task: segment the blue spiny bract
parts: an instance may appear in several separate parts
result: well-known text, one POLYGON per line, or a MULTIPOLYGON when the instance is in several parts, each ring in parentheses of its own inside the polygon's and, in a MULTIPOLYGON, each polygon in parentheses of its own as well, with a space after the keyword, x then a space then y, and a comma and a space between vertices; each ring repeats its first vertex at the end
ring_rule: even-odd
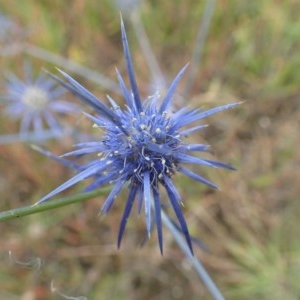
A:
MULTIPOLYGON (((112 189, 100 211, 107 214, 115 199, 125 185, 129 185, 129 192, 120 226, 118 240, 118 247, 120 245, 127 221, 135 199, 137 199, 139 212, 144 208, 147 232, 150 236, 152 224, 152 210, 156 225, 160 250, 163 251, 160 188, 164 187, 191 252, 193 252, 191 240, 187 225, 180 207, 182 203, 180 196, 172 181, 172 176, 179 172, 195 180, 205 184, 213 188, 217 188, 214 184, 183 166, 189 164, 195 164, 219 168, 234 169, 227 165, 219 162, 197 157, 193 153, 209 151, 209 147, 204 144, 191 144, 185 143, 185 136, 202 129, 206 126, 193 124, 215 113, 235 107, 237 103, 230 104, 203 111, 196 109, 189 110, 185 107, 174 113, 169 112, 175 89, 187 66, 182 69, 171 84, 164 98, 160 101, 158 93, 148 100, 142 102, 138 91, 128 44, 123 22, 121 22, 122 39, 131 89, 128 89, 118 71, 117 75, 126 103, 125 109, 121 109, 112 98, 108 97, 111 109, 63 71, 59 71, 66 81, 51 75, 76 96, 95 110, 96 116, 88 115, 98 129, 102 132, 100 140, 78 144, 77 149, 63 156, 76 156, 91 155, 95 156, 89 163, 73 167, 79 173, 38 201, 39 204, 62 191, 87 178, 95 179, 85 190, 89 191, 101 187, 106 184, 114 184, 112 189)), ((65 158, 61 158, 63 164, 66 164, 65 158)))

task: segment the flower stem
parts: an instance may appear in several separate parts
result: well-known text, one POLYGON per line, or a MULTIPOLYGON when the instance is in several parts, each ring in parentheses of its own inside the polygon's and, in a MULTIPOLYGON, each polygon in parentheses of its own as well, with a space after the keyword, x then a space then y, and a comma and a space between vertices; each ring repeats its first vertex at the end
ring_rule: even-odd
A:
POLYGON ((79 64, 70 59, 65 58, 57 54, 51 52, 44 49, 31 44, 27 44, 23 46, 23 51, 29 55, 33 56, 58 66, 63 66, 67 70, 75 73, 89 80, 94 82, 107 89, 120 95, 120 88, 115 82, 108 78, 98 72, 94 71, 79 64))
POLYGON ((64 134, 64 132, 59 130, 43 130, 37 133, 33 132, 22 134, 23 133, 12 134, 0 135, 0 144, 7 144, 20 142, 21 143, 25 142, 29 143, 30 142, 40 142, 49 139, 54 139, 61 138, 64 134))
POLYGON ((200 67, 201 60, 204 47, 206 39, 209 29, 211 21, 215 8, 216 0, 207 0, 205 6, 203 17, 200 24, 196 41, 191 60, 190 66, 191 66, 186 83, 185 90, 183 94, 185 98, 187 98, 193 86, 195 80, 196 74, 200 67))
POLYGON ((6 211, 0 212, 0 222, 2 222, 21 217, 41 212, 48 210, 57 208, 75 203, 88 200, 94 197, 102 195, 106 195, 110 188, 110 187, 86 193, 83 193, 62 198, 56 200, 52 200, 38 205, 33 204, 33 205, 13 209, 6 211))
POLYGON ((141 21, 140 14, 139 10, 135 10, 131 13, 130 17, 133 27, 134 30, 141 49, 143 53, 146 58, 146 63, 147 63, 151 73, 154 86, 154 93, 158 90, 165 90, 166 88, 166 82, 158 63, 156 59, 147 36, 145 29, 142 22, 141 21))
POLYGON ((210 277, 200 261, 194 256, 193 255, 182 235, 170 220, 166 213, 162 210, 161 212, 162 216, 162 220, 164 224, 171 233, 178 245, 184 253, 189 260, 202 281, 212 295, 213 299, 218 300, 225 300, 225 299, 217 287, 214 282, 210 277))

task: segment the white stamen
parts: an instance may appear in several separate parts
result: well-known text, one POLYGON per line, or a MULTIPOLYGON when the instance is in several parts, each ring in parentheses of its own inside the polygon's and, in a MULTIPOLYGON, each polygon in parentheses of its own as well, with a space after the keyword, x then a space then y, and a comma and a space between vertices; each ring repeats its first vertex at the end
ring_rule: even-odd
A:
POLYGON ((22 96, 22 102, 32 109, 32 110, 39 111, 45 109, 47 102, 48 104, 49 98, 47 92, 43 90, 43 89, 36 86, 31 86, 26 88, 22 96))
POLYGON ((158 134, 162 133, 161 132, 161 129, 160 128, 156 128, 155 132, 158 134))

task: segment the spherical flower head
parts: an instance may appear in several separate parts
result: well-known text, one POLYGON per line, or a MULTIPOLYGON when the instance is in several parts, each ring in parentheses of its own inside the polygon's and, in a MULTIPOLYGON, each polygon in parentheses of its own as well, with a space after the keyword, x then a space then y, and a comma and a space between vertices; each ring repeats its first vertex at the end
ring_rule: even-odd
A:
POLYGON ((6 86, 6 92, 3 97, 4 108, 2 112, 12 118, 21 120, 21 134, 27 134, 32 130, 37 134, 42 132, 45 127, 49 127, 52 131, 60 130, 60 125, 55 117, 55 113, 62 114, 67 114, 75 112, 79 110, 79 106, 60 99, 65 94, 65 90, 52 79, 40 73, 36 79, 33 78, 31 67, 27 64, 25 67, 25 78, 24 82, 11 73, 8 77, 8 82, 6 86))
MULTIPOLYGON (((71 167, 77 170, 78 174, 44 197, 38 203, 43 202, 58 193, 87 178, 95 179, 86 189, 86 191, 93 190, 109 183, 115 185, 101 208, 102 213, 108 212, 124 185, 129 185, 129 192, 119 230, 118 243, 119 247, 135 198, 137 200, 138 212, 144 209, 147 231, 149 236, 155 219, 160 249, 163 252, 160 188, 165 189, 172 207, 192 253, 192 245, 188 228, 180 207, 182 203, 180 196, 172 180, 173 176, 178 172, 213 188, 217 188, 213 183, 185 167, 186 164, 204 165, 209 167, 233 169, 232 167, 222 163, 194 156, 194 153, 209 151, 209 146, 202 144, 187 144, 185 137, 192 133, 203 129, 205 125, 195 125, 194 123, 217 112, 231 108, 237 105, 236 103, 218 107, 205 111, 194 109, 190 110, 185 107, 174 113, 169 112, 175 89, 187 66, 182 69, 171 84, 162 102, 158 93, 146 101, 142 102, 138 91, 124 25, 121 23, 123 45, 131 88, 131 90, 127 89, 121 76, 117 70, 118 80, 126 102, 126 107, 122 110, 112 98, 108 97, 111 105, 111 109, 83 87, 66 73, 60 71, 67 82, 55 77, 59 81, 68 89, 95 110, 96 116, 88 115, 102 134, 102 138, 97 141, 82 143, 77 145, 78 149, 64 155, 73 156, 93 155, 94 159, 83 165, 70 164, 71 167)), ((55 158, 67 165, 65 158, 55 158)))

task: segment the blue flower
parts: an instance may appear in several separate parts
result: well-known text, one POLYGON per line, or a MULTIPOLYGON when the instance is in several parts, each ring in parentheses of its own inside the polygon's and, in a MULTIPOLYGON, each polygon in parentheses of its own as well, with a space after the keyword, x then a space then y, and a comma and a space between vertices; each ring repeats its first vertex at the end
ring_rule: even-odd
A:
POLYGON ((73 162, 70 166, 76 170, 78 174, 42 198, 38 203, 42 203, 58 193, 85 179, 92 178, 93 182, 87 187, 86 191, 93 190, 107 184, 114 184, 101 209, 101 213, 108 213, 116 198, 124 186, 129 186, 129 191, 120 225, 118 237, 118 247, 119 247, 133 204, 137 200, 138 214, 143 208, 145 215, 145 219, 148 236, 151 232, 153 213, 156 225, 160 250, 163 251, 163 240, 161 210, 161 189, 165 190, 191 252, 193 252, 191 239, 186 222, 181 210, 182 200, 173 182, 172 178, 177 172, 216 189, 216 185, 190 170, 184 165, 199 165, 218 168, 233 169, 229 166, 220 162, 194 156, 194 153, 209 151, 209 147, 204 144, 190 144, 185 141, 186 136, 203 129, 205 125, 195 124, 200 120, 218 112, 235 107, 238 103, 229 104, 204 111, 184 107, 174 113, 169 112, 175 89, 187 66, 182 69, 171 84, 164 98, 160 101, 159 95, 155 95, 146 101, 142 102, 138 91, 125 30, 123 22, 121 22, 122 39, 131 89, 127 88, 121 76, 117 70, 118 80, 126 102, 125 108, 121 109, 112 98, 108 97, 111 109, 63 71, 60 71, 65 81, 53 75, 60 83, 85 103, 95 110, 96 116, 87 115, 94 123, 101 133, 99 140, 78 144, 77 149, 66 154, 61 158, 55 158, 63 164, 67 165, 65 156, 72 156, 79 157, 92 154, 93 159, 87 163, 82 165, 73 162))
POLYGON ((45 125, 54 131, 60 129, 61 127, 54 115, 55 113, 64 114, 72 113, 79 110, 79 106, 60 99, 65 92, 65 89, 60 86, 51 78, 47 78, 45 74, 40 73, 36 79, 33 78, 32 71, 30 65, 26 64, 25 67, 25 81, 21 80, 13 74, 9 74, 4 96, 2 97, 4 106, 3 113, 12 118, 21 120, 20 133, 25 135, 33 130, 37 134, 42 133, 45 127, 45 125))

